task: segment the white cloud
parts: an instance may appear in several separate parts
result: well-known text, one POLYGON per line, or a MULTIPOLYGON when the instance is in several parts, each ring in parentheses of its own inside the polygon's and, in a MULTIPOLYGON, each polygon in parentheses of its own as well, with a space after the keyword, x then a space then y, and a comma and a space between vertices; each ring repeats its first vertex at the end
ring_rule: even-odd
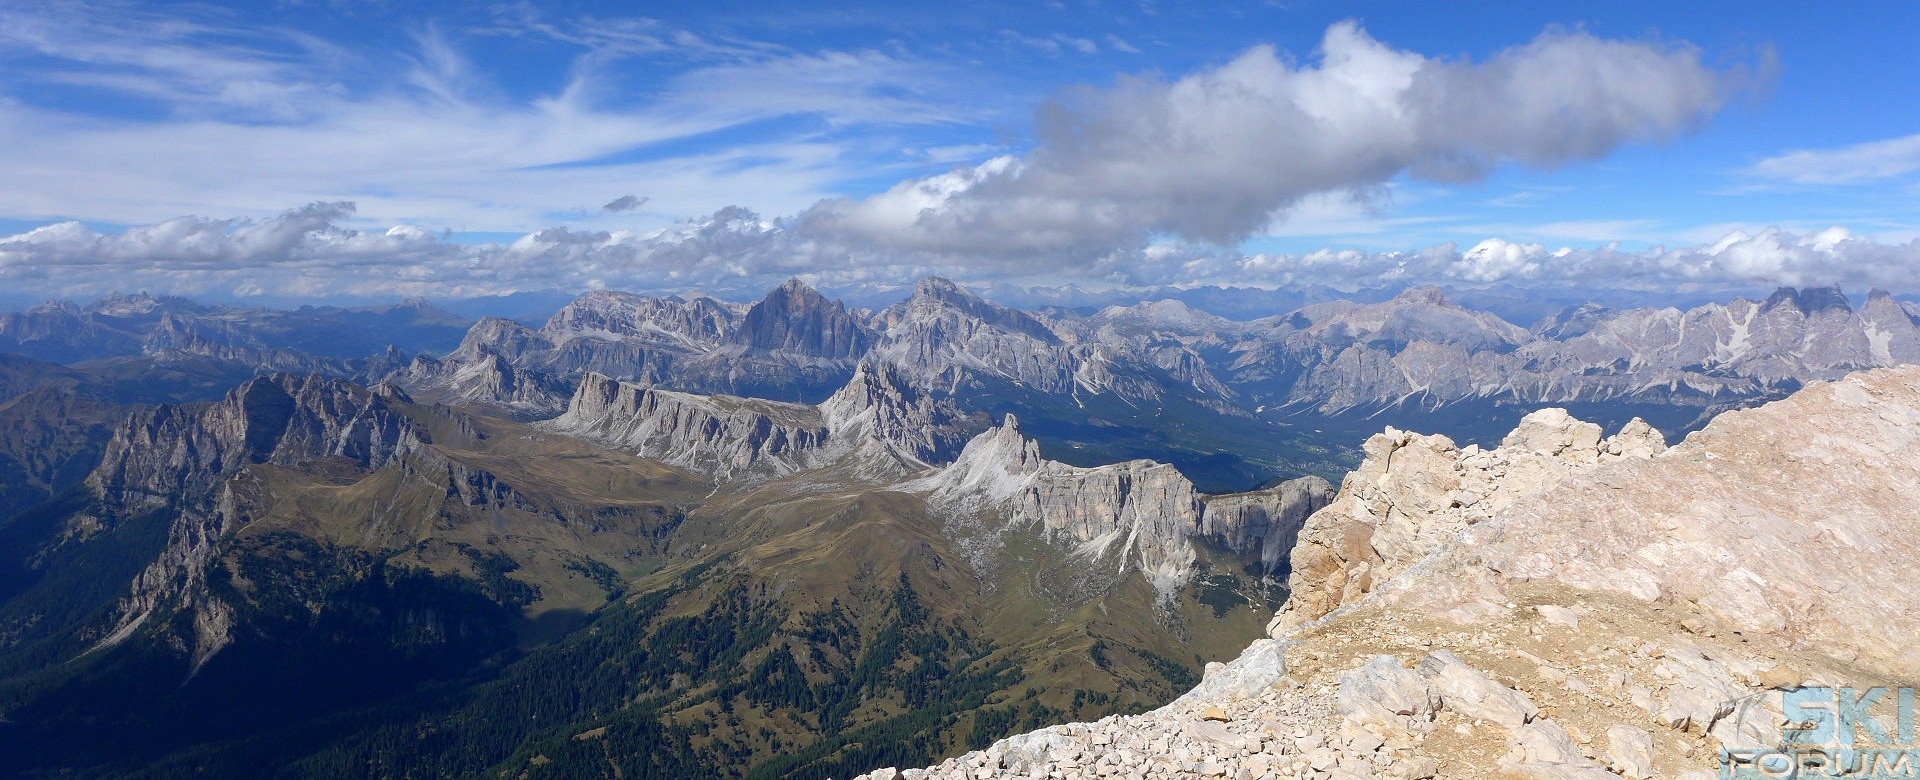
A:
POLYGON ((1505 163, 1550 167, 1602 157, 1623 143, 1667 139, 1701 124, 1743 83, 1744 75, 1708 68, 1690 45, 1604 40, 1582 32, 1551 32, 1480 62, 1436 59, 1384 46, 1350 22, 1328 29, 1316 65, 1296 68, 1270 47, 1255 47, 1222 67, 1168 83, 1151 77, 1127 78, 1109 90, 1076 90, 1051 101, 1039 114, 1040 147, 1026 157, 903 184, 876 196, 825 201, 801 217, 805 229, 909 251, 1086 258, 1163 233, 1223 244, 1240 240, 1307 195, 1374 188, 1404 173, 1439 181, 1472 180, 1505 163))
POLYGON ((641 291, 722 290, 754 292, 796 275, 827 285, 906 283, 931 273, 982 280, 1133 286, 1172 284, 1328 284, 1343 287, 1421 283, 1666 290, 1675 286, 1840 285, 1920 292, 1920 238, 1898 243, 1855 234, 1844 228, 1797 232, 1775 228, 1732 232, 1702 245, 1629 251, 1614 245, 1557 248, 1541 243, 1490 237, 1464 249, 1451 243, 1410 251, 1331 250, 1251 254, 1177 241, 1162 241, 1107 252, 1065 273, 1037 265, 985 265, 930 253, 908 253, 818 239, 739 207, 654 231, 548 228, 502 243, 460 243, 411 224, 364 232, 340 225, 354 213, 351 203, 315 203, 266 219, 180 217, 109 234, 71 221, 0 239, 0 288, 76 298, 137 289, 182 294, 238 294, 387 299, 402 295, 467 296, 535 289, 609 287, 641 291))
POLYGON ((373 90, 340 88, 361 66, 291 32, 261 32, 221 46, 199 46, 205 27, 115 28, 125 43, 67 17, 18 27, 0 10, 0 65, 21 48, 70 64, 22 77, 80 82, 165 102, 175 113, 149 122, 102 121, 0 97, 0 215, 62 214, 141 224, 116 233, 68 221, 0 239, 0 287, 78 297, 136 288, 175 293, 335 297, 462 296, 544 288, 759 289, 793 274, 830 284, 905 282, 931 272, 976 279, 1075 280, 1101 284, 1510 282, 1519 284, 1838 283, 1920 291, 1920 246, 1795 226, 1702 234, 1684 249, 1550 248, 1542 241, 1601 241, 1647 226, 1632 220, 1486 229, 1494 237, 1468 248, 1247 255, 1222 246, 1252 233, 1359 237, 1377 247, 1405 225, 1454 217, 1384 215, 1380 198, 1420 198, 1401 176, 1456 182, 1508 163, 1547 167, 1604 156, 1620 144, 1674 137, 1710 117, 1743 77, 1706 67, 1691 47, 1553 32, 1480 63, 1437 59, 1384 46, 1350 23, 1329 29, 1318 62, 1299 67, 1265 46, 1175 83, 1144 77, 1061 95, 1039 113, 1039 147, 1020 157, 1000 145, 955 145, 907 153, 928 160, 989 160, 861 198, 819 199, 837 183, 874 172, 854 165, 845 144, 821 135, 648 156, 645 149, 765 120, 806 114, 829 126, 952 122, 970 110, 933 97, 944 75, 901 56, 871 52, 801 52, 696 36, 644 21, 559 26, 532 16, 503 15, 492 34, 524 35, 586 47, 564 89, 536 99, 505 99, 463 57, 455 39, 423 30, 416 51, 380 64, 411 75, 373 90), (703 64, 666 79, 642 106, 609 106, 599 89, 622 58, 695 51, 703 64), (513 232, 558 221, 552 208, 642 187, 649 193, 567 212, 569 223, 498 243, 458 243, 445 230, 513 232), (631 230, 635 208, 712 216, 655 230, 631 230), (759 211, 800 216, 770 221, 734 204, 746 193, 759 211), (260 205, 312 202, 274 216, 260 205))
POLYGON ((1842 184, 1899 177, 1920 170, 1920 133, 1904 137, 1862 143, 1835 149, 1817 150, 1796 150, 1765 159, 1751 166, 1748 172, 1753 175, 1803 184, 1842 184))
POLYGON ((267 219, 179 217, 114 233, 93 230, 78 222, 63 222, 0 239, 0 288, 52 296, 85 297, 132 289, 179 294, 311 296, 317 298, 390 298, 402 295, 469 296, 548 288, 581 289, 604 286, 642 290, 682 290, 691 288, 758 289, 797 274, 825 282, 850 283, 875 279, 912 279, 930 273, 961 274, 961 266, 914 263, 807 241, 743 208, 729 207, 705 218, 650 231, 547 228, 504 243, 460 243, 413 225, 400 224, 382 231, 360 231, 340 225, 355 212, 349 203, 314 203, 267 219))
POLYGON ((1522 286, 1592 286, 1612 288, 1669 289, 1678 284, 1725 285, 1836 285, 1920 291, 1920 240, 1889 244, 1836 227, 1814 232, 1795 233, 1772 227, 1753 233, 1735 231, 1704 245, 1629 251, 1611 244, 1593 248, 1559 247, 1489 238, 1462 252, 1451 243, 1412 252, 1325 251, 1300 254, 1259 254, 1240 259, 1231 269, 1251 281, 1284 284, 1308 282, 1362 284, 1376 281, 1469 284, 1507 283, 1522 286))

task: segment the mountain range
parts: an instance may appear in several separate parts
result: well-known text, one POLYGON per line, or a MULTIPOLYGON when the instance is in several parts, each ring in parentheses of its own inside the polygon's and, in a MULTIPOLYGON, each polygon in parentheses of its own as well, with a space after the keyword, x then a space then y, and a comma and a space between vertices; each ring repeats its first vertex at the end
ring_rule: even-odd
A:
POLYGON ((1332 494, 1317 476, 1214 500, 1168 466, 1143 462, 1084 469, 1044 460, 1011 420, 969 439, 956 407, 906 388, 891 368, 864 368, 821 405, 681 393, 589 375, 562 416, 536 423, 418 401, 397 385, 282 373, 248 380, 215 401, 141 405, 110 425, 90 473, 0 526, 0 772, 31 775, 242 776, 268 765, 289 776, 330 776, 373 765, 381 775, 492 773, 510 768, 624 766, 643 776, 828 776, 873 760, 930 759, 1029 722, 1142 708, 1190 683, 1202 659, 1258 634, 1280 595, 1272 551, 1332 494), (967 487, 996 469, 1011 490, 967 487), (443 724, 432 739, 405 738, 427 722, 443 724))
POLYGON ((110 297, 86 306, 57 302, 0 317, 0 351, 85 369, 111 383, 114 372, 134 375, 150 396, 152 366, 203 379, 173 395, 206 399, 259 372, 314 373, 371 384, 390 380, 422 398, 488 404, 529 420, 558 415, 586 373, 677 390, 816 404, 847 383, 861 363, 890 364, 921 390, 953 397, 987 419, 1019 413, 1032 433, 1070 462, 1087 466, 1144 456, 1174 463, 1211 489, 1251 488, 1275 471, 1311 471, 1330 476, 1357 462, 1348 442, 1384 424, 1416 420, 1463 440, 1491 442, 1534 407, 1560 405, 1614 427, 1637 415, 1675 433, 1693 430, 1718 411, 1782 396, 1807 382, 1920 358, 1916 308, 1875 290, 1857 308, 1837 288, 1782 289, 1764 300, 1738 299, 1684 309, 1569 306, 1524 326, 1455 302, 1437 288, 1412 288, 1385 299, 1326 300, 1256 318, 1228 319, 1173 298, 1094 310, 1047 307, 1026 311, 996 304, 946 280, 929 278, 892 306, 870 311, 834 302, 796 279, 748 305, 702 295, 654 297, 600 290, 575 298, 536 327, 492 316, 470 321, 418 300, 386 308, 241 309, 145 295, 110 297))
MULTIPOLYGON (((1357 434, 1414 421, 1470 448, 1519 438, 1606 458, 1645 457, 1725 410, 1757 405, 1860 369, 1920 361, 1920 328, 1910 307, 1875 291, 1858 308, 1837 289, 1784 289, 1767 298, 1676 308, 1567 307, 1524 328, 1426 287, 1374 301, 1323 301, 1253 319, 1226 319, 1172 298, 1090 310, 1006 307, 944 279, 927 279, 886 308, 848 307, 795 279, 753 303, 598 291, 575 298, 538 325, 490 316, 471 321, 420 301, 379 308, 241 309, 143 295, 46 305, 0 317, 0 774, 113 776, 405 776, 844 777, 875 766, 925 764, 1049 722, 1146 710, 1192 687, 1205 665, 1260 638, 1278 607, 1316 619, 1479 516, 1397 537, 1378 531, 1368 560, 1322 509, 1349 512, 1357 482, 1328 480, 1406 447, 1357 434), (1541 416, 1549 405, 1595 420, 1591 433, 1541 416)), ((1504 506, 1492 483, 1445 494, 1462 513, 1504 506)))

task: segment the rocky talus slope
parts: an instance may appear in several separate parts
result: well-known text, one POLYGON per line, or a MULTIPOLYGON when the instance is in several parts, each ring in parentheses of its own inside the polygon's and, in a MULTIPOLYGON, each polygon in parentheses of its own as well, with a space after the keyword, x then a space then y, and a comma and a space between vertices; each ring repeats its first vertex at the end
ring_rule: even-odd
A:
POLYGON ((1214 664, 1196 689, 1153 713, 1044 728, 925 769, 872 771, 860 778, 1354 778, 1712 778, 1724 749, 1779 744, 1781 687, 1914 685, 1920 678, 1920 651, 1913 646, 1920 596, 1907 565, 1920 550, 1920 368, 1880 369, 1809 387, 1780 402, 1725 415, 1669 450, 1650 429, 1635 425, 1611 438, 1554 411, 1533 414, 1497 450, 1457 449, 1444 439, 1390 431, 1369 441, 1367 462, 1347 479, 1336 501, 1310 518, 1293 555, 1293 601, 1276 620, 1272 633, 1228 664, 1214 664))

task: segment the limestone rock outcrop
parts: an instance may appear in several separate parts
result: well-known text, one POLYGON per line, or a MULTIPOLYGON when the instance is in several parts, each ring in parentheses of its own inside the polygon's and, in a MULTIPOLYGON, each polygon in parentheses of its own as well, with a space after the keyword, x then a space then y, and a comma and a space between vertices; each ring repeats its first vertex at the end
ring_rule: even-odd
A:
POLYGON ((1784 394, 1806 382, 1837 379, 1856 369, 1920 362, 1920 324, 1885 291, 1872 291, 1857 311, 1838 288, 1782 288, 1763 301, 1740 299, 1682 310, 1674 307, 1615 310, 1592 304, 1570 308, 1526 330, 1453 302, 1435 288, 1415 288, 1381 303, 1334 302, 1311 305, 1263 322, 1265 328, 1216 329, 1237 342, 1233 364, 1222 373, 1229 385, 1253 403, 1310 408, 1332 414, 1358 408, 1392 407, 1414 399, 1435 406, 1475 399, 1510 398, 1533 404, 1599 403, 1626 400, 1708 409, 1732 399, 1784 394))
POLYGON ((851 314, 842 303, 827 299, 811 287, 796 279, 789 279, 748 310, 741 319, 740 328, 730 336, 733 342, 755 350, 813 356, 828 360, 858 359, 871 347, 875 334, 851 314))
POLYGON ((442 386, 451 398, 494 405, 535 417, 551 415, 565 408, 570 395, 568 385, 546 375, 516 368, 502 356, 490 354, 464 364, 455 364, 451 373, 445 376, 442 386))
POLYGON ((822 467, 854 457, 853 471, 865 477, 898 478, 927 468, 930 462, 950 459, 967 432, 968 421, 949 400, 936 399, 900 382, 891 366, 860 366, 851 381, 819 406, 726 396, 683 393, 591 375, 582 381, 564 414, 542 425, 553 431, 577 436, 691 470, 719 481, 766 479, 822 467))
POLYGON ((1390 428, 1369 438, 1363 446, 1365 460, 1348 476, 1333 503, 1310 518, 1291 552, 1291 597, 1276 623, 1276 630, 1315 619, 1358 598, 1431 553, 1467 526, 1489 519, 1520 498, 1548 491, 1572 475, 1604 462, 1627 458, 1646 459, 1666 449, 1662 436, 1638 418, 1613 437, 1604 437, 1599 426, 1574 419, 1562 409, 1548 408, 1527 415, 1497 449, 1461 448, 1444 436, 1415 434, 1390 428))
POLYGON ((248 463, 293 463, 338 456, 370 470, 414 450, 428 438, 425 431, 393 406, 405 398, 318 376, 279 375, 250 380, 213 404, 166 405, 132 415, 119 425, 89 483, 103 499, 117 508, 145 509, 170 502, 205 504, 219 480, 248 463))
POLYGON ((1078 553, 1092 559, 1117 558, 1121 572, 1137 569, 1163 593, 1169 593, 1190 576, 1194 558, 1193 537, 1212 536, 1239 552, 1259 551, 1264 560, 1277 560, 1306 517, 1328 500, 1332 486, 1315 476, 1294 480, 1269 490, 1205 499, 1174 466, 1143 459, 1084 469, 1041 457, 1038 443, 1022 434, 1017 417, 1008 414, 1001 425, 972 439, 954 462, 939 472, 907 484, 909 490, 926 493, 932 503, 957 513, 1000 513, 1012 524, 1036 526, 1050 540, 1069 545, 1078 553))
POLYGON ((819 406, 824 423, 841 439, 877 443, 905 464, 922 466, 949 462, 957 456, 969 433, 978 429, 951 399, 938 397, 910 383, 897 367, 884 363, 859 365, 850 381, 819 406))
POLYGON ((1072 545, 1077 553, 1095 559, 1118 556, 1121 572, 1137 569, 1165 593, 1187 578, 1195 554, 1185 538, 1195 532, 1203 507, 1198 490, 1171 465, 1142 460, 1085 469, 1042 458, 1037 443, 1023 435, 1016 417, 1008 414, 1002 424, 972 439, 954 462, 936 474, 908 484, 908 489, 928 493, 930 502, 957 512, 984 511, 1004 513, 1010 524, 1032 524, 1049 539, 1072 545))
MULTIPOLYGON (((1911 643, 1920 596, 1904 563, 1920 550, 1920 368, 1881 369, 1807 387, 1784 401, 1726 415, 1663 453, 1655 435, 1637 425, 1609 439, 1557 412, 1533 417, 1494 451, 1462 451, 1437 438, 1390 432, 1369 442, 1369 461, 1347 479, 1339 498, 1309 521, 1293 576, 1310 600, 1233 662, 1212 665, 1195 691, 1154 712, 1044 728, 923 769, 880 769, 860 780, 1024 777, 1396 778, 1713 778, 1724 753, 1781 744, 1784 690, 1813 686, 1896 687, 1920 684, 1920 659, 1911 643), (1834 561, 1886 562, 1834 568, 1834 561)), ((1895 705, 1882 701, 1867 713, 1892 724, 1895 705)))
POLYGON ((552 430, 598 441, 617 448, 724 480, 754 472, 777 474, 790 473, 827 446, 828 431, 819 410, 809 406, 727 396, 689 394, 622 382, 592 373, 582 380, 565 413, 547 424, 552 430))

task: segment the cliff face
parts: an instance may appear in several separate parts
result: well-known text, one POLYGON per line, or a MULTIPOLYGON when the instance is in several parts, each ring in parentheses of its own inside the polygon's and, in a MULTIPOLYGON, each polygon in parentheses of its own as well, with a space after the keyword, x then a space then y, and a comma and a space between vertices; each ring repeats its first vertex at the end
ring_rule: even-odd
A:
POLYGON ((604 290, 586 294, 561 309, 541 329, 542 333, 557 341, 597 334, 614 337, 634 337, 647 342, 685 346, 717 344, 725 339, 736 327, 740 315, 733 308, 710 298, 698 297, 689 300, 651 297, 604 290))
POLYGON ((582 382, 564 414, 545 425, 552 430, 592 440, 704 474, 718 481, 766 479, 853 459, 852 470, 862 476, 889 479, 926 468, 928 463, 949 458, 966 431, 967 419, 950 403, 901 384, 891 368, 862 366, 850 382, 818 407, 728 396, 687 394, 620 382, 593 374, 582 382))
MULTIPOLYGON (((1740 755, 1784 744, 1784 689, 1916 685, 1920 665, 1909 631, 1920 597, 1905 566, 1833 566, 1839 560, 1907 561, 1920 549, 1920 368, 1883 369, 1811 386, 1784 401, 1725 415, 1669 450, 1650 429, 1636 425, 1612 438, 1552 410, 1531 416, 1495 451, 1459 450, 1443 439, 1391 431, 1370 441, 1368 462, 1347 478, 1338 500, 1311 517, 1293 556, 1295 595, 1273 631, 1229 664, 1214 664, 1196 689, 1154 713, 1045 728, 923 770, 879 769, 861 780, 1016 776, 1528 778, 1713 778, 1725 749, 1740 755)), ((1894 723, 1896 706, 1889 698, 1858 704, 1883 723, 1894 723)))
POLYGON ((908 489, 926 493, 930 502, 959 514, 999 514, 1010 524, 1037 526, 1046 538, 1067 545, 1090 560, 1114 562, 1121 574, 1138 569, 1164 596, 1189 579, 1196 554, 1192 538, 1211 535, 1238 552, 1273 549, 1276 563, 1282 546, 1311 511, 1324 504, 1332 486, 1315 478, 1294 480, 1275 489, 1207 501, 1174 466, 1141 459, 1087 469, 1041 458, 1037 443, 1021 434, 1017 418, 1009 414, 1002 425, 973 438, 950 466, 908 485, 908 489))
POLYGON ((1284 482, 1270 489, 1252 492, 1207 497, 1200 521, 1200 534, 1216 538, 1235 552, 1257 555, 1264 571, 1271 573, 1287 568, 1289 556, 1307 519, 1327 504, 1335 494, 1334 487, 1323 478, 1308 476, 1284 482))
POLYGON ((280 375, 249 381, 215 404, 164 406, 131 416, 119 425, 89 483, 111 506, 138 509, 176 502, 186 505, 205 505, 221 479, 249 463, 289 464, 331 457, 345 458, 361 468, 372 469, 413 450, 426 441, 426 433, 392 406, 398 398, 340 381, 314 376, 280 375))
POLYGON ((552 430, 579 436, 724 480, 750 474, 788 474, 827 446, 829 432, 818 410, 808 406, 723 396, 695 395, 624 383, 596 374, 583 379, 565 413, 548 424, 552 430))

